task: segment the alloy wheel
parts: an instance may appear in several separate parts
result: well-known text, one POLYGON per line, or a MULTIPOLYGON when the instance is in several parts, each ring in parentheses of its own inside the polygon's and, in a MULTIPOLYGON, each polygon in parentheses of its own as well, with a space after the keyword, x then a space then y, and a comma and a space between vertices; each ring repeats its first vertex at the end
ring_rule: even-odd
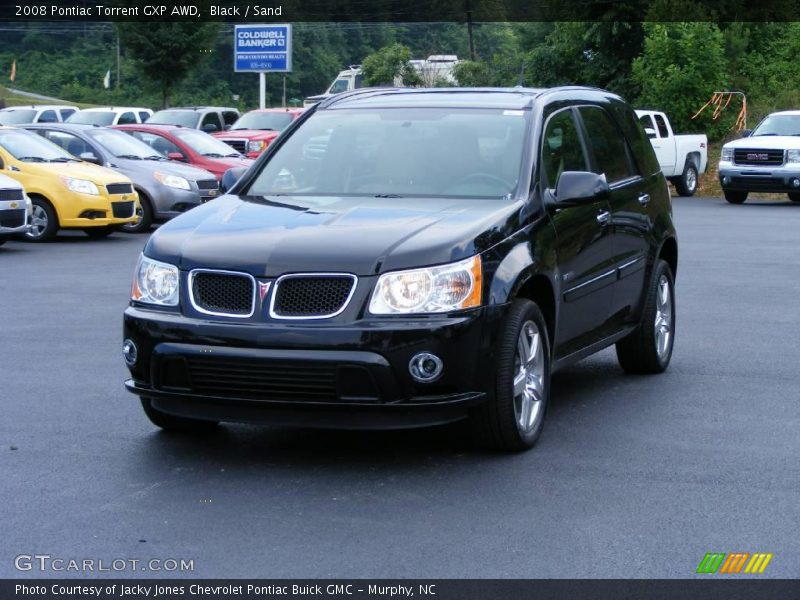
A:
POLYGON ((663 359, 669 352, 672 339, 672 323, 673 319, 672 298, 669 280, 665 275, 661 275, 658 284, 656 303, 656 314, 654 326, 656 345, 656 349, 659 359, 663 359))
POLYGON ((520 330, 515 357, 515 363, 513 385, 514 407, 517 424, 521 432, 529 432, 535 428, 542 412, 543 406, 545 379, 544 381, 545 361, 544 348, 540 331, 536 323, 532 321, 526 321, 520 330))

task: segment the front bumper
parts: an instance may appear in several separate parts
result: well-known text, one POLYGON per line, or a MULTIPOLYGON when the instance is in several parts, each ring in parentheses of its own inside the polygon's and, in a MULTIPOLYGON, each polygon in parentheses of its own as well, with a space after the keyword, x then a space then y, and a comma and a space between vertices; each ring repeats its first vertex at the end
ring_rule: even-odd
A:
POLYGON ((224 421, 267 422, 275 424, 343 428, 402 428, 451 422, 467 417, 472 407, 490 398, 494 381, 494 339, 506 306, 485 307, 450 317, 368 319, 337 324, 266 322, 257 324, 207 321, 171 312, 130 306, 124 314, 124 337, 135 342, 139 354, 126 386, 130 392, 151 399, 156 409, 180 416, 224 421), (417 352, 432 352, 441 358, 445 367, 440 377, 432 383, 416 383, 409 374, 408 363, 417 352))
POLYGON ((62 227, 73 228, 80 228, 119 225, 136 221, 136 211, 138 207, 138 198, 137 194, 111 195, 103 194, 96 196, 70 192, 59 198, 55 205, 59 218, 59 222, 62 227))
POLYGON ((719 170, 719 180, 723 189, 729 191, 780 193, 795 192, 800 192, 800 165, 772 167, 763 167, 725 166, 721 164, 719 170))
POLYGON ((0 201, 0 239, 23 234, 29 230, 31 222, 31 215, 25 203, 20 201, 0 201))

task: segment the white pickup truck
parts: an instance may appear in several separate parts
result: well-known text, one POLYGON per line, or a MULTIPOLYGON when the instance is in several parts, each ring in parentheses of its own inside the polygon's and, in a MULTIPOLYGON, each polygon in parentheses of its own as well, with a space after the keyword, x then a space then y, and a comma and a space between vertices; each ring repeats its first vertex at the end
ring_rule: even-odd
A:
POLYGON ((699 174, 705 172, 707 165, 707 136, 702 134, 692 135, 675 135, 666 114, 662 112, 649 110, 635 110, 637 115, 652 145, 664 175, 675 187, 679 196, 692 196, 697 191, 699 174))

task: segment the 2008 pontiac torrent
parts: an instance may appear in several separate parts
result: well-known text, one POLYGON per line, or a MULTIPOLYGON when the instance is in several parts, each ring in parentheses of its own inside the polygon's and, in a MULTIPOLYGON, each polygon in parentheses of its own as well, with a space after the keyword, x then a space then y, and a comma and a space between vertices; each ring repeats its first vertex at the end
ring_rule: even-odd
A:
POLYGON ((152 422, 165 429, 203 431, 224 420, 335 428, 404 428, 469 419, 478 438, 491 447, 516 451, 532 447, 541 433, 549 399, 551 373, 613 344, 622 368, 632 373, 660 373, 670 362, 675 332, 674 284, 678 251, 668 188, 651 146, 631 108, 617 96, 601 90, 565 86, 552 89, 363 89, 326 99, 293 123, 246 173, 224 195, 167 223, 150 238, 136 266, 130 304, 124 315, 123 355, 132 376, 126 383, 152 422))

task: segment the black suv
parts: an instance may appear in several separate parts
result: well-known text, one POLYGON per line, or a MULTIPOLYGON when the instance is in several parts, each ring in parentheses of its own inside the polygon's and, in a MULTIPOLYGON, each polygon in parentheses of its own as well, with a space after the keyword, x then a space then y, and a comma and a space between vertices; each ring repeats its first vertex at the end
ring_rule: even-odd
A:
POLYGON ((675 330, 674 278, 677 264, 677 246, 668 188, 650 144, 631 108, 617 96, 596 89, 568 87, 551 89, 363 89, 324 100, 292 124, 224 196, 170 221, 150 238, 136 268, 130 306, 125 310, 123 351, 131 376, 125 386, 141 398, 145 413, 158 427, 202 431, 222 420, 342 428, 402 428, 470 419, 478 436, 492 447, 518 451, 532 446, 540 434, 549 398, 550 373, 615 343, 621 367, 635 373, 661 373, 670 362, 675 330))

